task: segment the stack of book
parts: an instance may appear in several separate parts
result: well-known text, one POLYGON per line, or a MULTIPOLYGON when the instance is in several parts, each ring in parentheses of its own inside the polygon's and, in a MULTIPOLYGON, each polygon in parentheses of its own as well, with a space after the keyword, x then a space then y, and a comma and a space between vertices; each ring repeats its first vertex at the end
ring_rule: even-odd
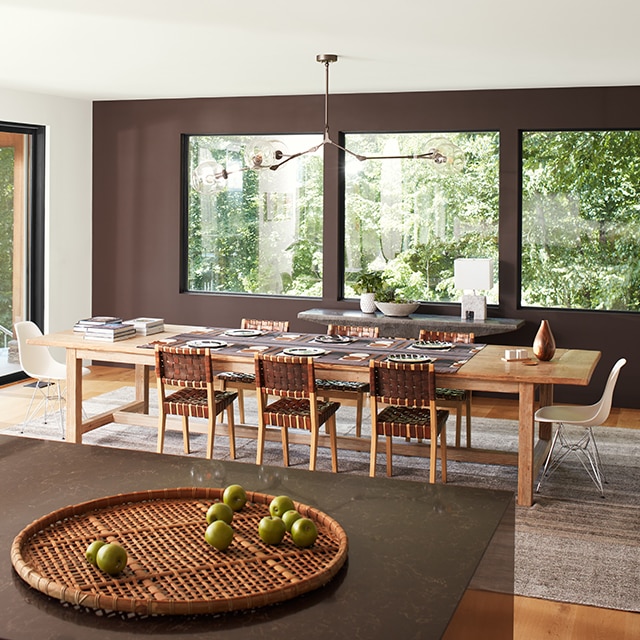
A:
POLYGON ((82 319, 76 322, 74 326, 74 331, 79 332, 86 332, 88 328, 99 327, 109 324, 122 323, 122 319, 118 317, 108 316, 96 316, 88 318, 82 319))
POLYGON ((164 320, 161 318, 154 318, 140 317, 124 321, 124 324, 132 326, 138 334, 147 336, 164 331, 164 320))
POLYGON ((100 325, 88 326, 83 337, 87 340, 96 340, 100 341, 113 342, 130 338, 136 335, 136 329, 132 326, 119 321, 115 323, 107 323, 100 325))

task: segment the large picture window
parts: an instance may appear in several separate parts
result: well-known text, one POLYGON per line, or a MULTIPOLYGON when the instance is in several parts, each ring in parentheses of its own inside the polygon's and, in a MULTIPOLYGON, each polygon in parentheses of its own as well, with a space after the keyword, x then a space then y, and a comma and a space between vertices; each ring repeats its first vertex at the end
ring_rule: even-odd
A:
MULTIPOLYGON (((185 239, 186 272, 183 276, 183 288, 193 291, 317 297, 322 295, 323 177, 322 151, 306 154, 288 162, 277 169, 244 170, 244 150, 249 140, 256 140, 255 136, 228 135, 186 136, 184 142, 187 172, 185 239), (215 160, 229 172, 224 188, 210 193, 199 192, 194 187, 192 172, 200 163, 215 160)), ((292 153, 321 143, 322 136, 302 135, 279 135, 277 140, 292 153)), ((276 136, 265 136, 269 141, 276 136)))
POLYGON ((522 133, 522 238, 521 301, 524 306, 576 309, 640 311, 640 131, 528 131, 522 133))
MULTIPOLYGON (((400 298, 432 302, 458 301, 461 292, 454 288, 454 259, 459 258, 492 258, 498 265, 499 137, 497 132, 457 133, 349 134, 345 136, 346 147, 362 154, 391 156, 424 152, 434 135, 446 137, 462 149, 466 157, 466 165, 462 173, 450 175, 436 173, 431 163, 416 159, 360 161, 347 155, 345 161, 345 262, 344 267, 345 297, 354 297, 358 274, 363 271, 382 271, 386 288, 391 289, 400 298)), ((498 303, 497 268, 495 268, 495 285, 488 295, 489 302, 498 303)))

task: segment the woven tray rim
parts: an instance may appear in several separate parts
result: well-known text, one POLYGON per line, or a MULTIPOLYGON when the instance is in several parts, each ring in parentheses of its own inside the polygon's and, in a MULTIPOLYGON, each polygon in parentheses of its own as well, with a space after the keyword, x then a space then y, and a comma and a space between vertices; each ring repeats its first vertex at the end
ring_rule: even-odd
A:
MULTIPOLYGON (((151 599, 126 598, 78 589, 41 575, 23 559, 23 552, 38 533, 55 524, 107 509, 113 510, 120 505, 129 505, 133 503, 183 499, 188 500, 221 500, 224 488, 196 487, 181 487, 116 494, 64 507, 37 519, 27 526, 15 537, 11 547, 11 562, 18 575, 33 588, 61 601, 90 608, 149 615, 154 614, 185 615, 219 613, 255 608, 284 601, 296 597, 325 585, 336 575, 346 561, 348 550, 348 537, 341 525, 333 518, 314 507, 294 501, 295 508, 305 517, 311 518, 323 533, 331 538, 339 549, 322 570, 307 575, 297 582, 266 593, 259 593, 234 597, 203 599, 199 597, 159 601, 151 599)), ((275 496, 246 490, 248 503, 268 505, 275 496)), ((276 557, 314 553, 312 548, 291 550, 285 554, 275 551, 276 557)), ((110 580, 118 581, 118 575, 110 580)))

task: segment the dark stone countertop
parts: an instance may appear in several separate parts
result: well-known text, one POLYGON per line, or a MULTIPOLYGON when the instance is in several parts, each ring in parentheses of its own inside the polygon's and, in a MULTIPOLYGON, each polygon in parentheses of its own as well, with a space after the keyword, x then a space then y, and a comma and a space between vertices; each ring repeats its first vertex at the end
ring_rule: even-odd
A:
POLYGON ((315 308, 297 313, 298 319, 326 325, 331 324, 344 325, 379 326, 381 336, 388 336, 412 338, 417 338, 421 329, 474 333, 476 338, 491 335, 515 331, 525 325, 525 320, 501 318, 488 318, 484 320, 467 321, 455 316, 415 314, 405 317, 390 317, 378 312, 370 314, 355 310, 341 310, 315 308))
MULTIPOLYGON (((0 591, 1 597, 0 638, 11 640, 41 638, 96 639, 150 636, 157 638, 274 638, 440 638, 483 558, 500 525, 509 531, 497 566, 485 567, 485 576, 502 580, 497 590, 513 594, 513 494, 506 492, 419 483, 402 480, 300 470, 150 453, 0 435, 0 464, 2 485, 0 538, 4 559, 0 567, 0 591), (74 609, 30 588, 14 571, 10 561, 10 547, 15 536, 32 521, 62 507, 118 493, 170 487, 203 486, 223 487, 238 482, 248 489, 274 495, 286 493, 296 500, 315 506, 339 521, 349 535, 349 552, 346 564, 328 586, 281 604, 245 612, 213 616, 129 618, 120 615, 100 616, 92 611, 74 609)), ((506 628, 511 629, 513 611, 507 609, 506 628)))

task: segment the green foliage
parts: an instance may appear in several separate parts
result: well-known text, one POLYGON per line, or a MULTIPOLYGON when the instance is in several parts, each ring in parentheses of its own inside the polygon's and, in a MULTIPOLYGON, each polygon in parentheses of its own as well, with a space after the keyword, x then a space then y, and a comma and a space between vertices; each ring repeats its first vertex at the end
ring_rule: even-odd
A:
MULTIPOLYGON (((458 300, 459 292, 453 287, 453 261, 461 257, 498 257, 498 135, 494 133, 459 133, 445 135, 465 150, 467 165, 462 175, 451 176, 438 174, 429 163, 411 159, 361 162, 347 158, 346 166, 345 283, 346 295, 359 291, 351 273, 374 269, 383 271, 385 278, 403 297, 414 300, 439 301, 458 300)), ((426 149, 431 136, 426 134, 347 135, 346 146, 360 153, 374 155, 417 154, 426 149)), ((497 290, 493 299, 497 302, 497 290)))
POLYGON ((523 214, 522 293, 523 303, 532 306, 603 310, 639 310, 640 272, 640 131, 564 131, 560 132, 528 132, 523 137, 523 214))
POLYGON ((390 303, 405 303, 417 301, 420 299, 416 295, 412 295, 412 292, 416 290, 409 286, 401 287, 388 286, 384 287, 376 294, 375 299, 377 302, 390 303))
POLYGON ((13 233, 14 211, 14 149, 10 147, 0 148, 0 324, 6 328, 12 329, 13 285, 13 233))
MULTIPOLYGON (((581 309, 640 311, 640 131, 566 131, 562 132, 529 132, 523 135, 522 226, 522 300, 525 305, 581 309)), ((499 190, 499 135, 495 132, 443 133, 466 152, 466 167, 461 175, 440 175, 426 162, 415 160, 360 161, 345 157, 345 296, 352 296, 370 289, 382 296, 423 301, 448 301, 460 299, 453 278, 455 258, 490 257, 498 264, 499 190), (381 277, 367 283, 370 273, 381 277)), ((323 164, 320 155, 309 155, 295 167, 296 188, 277 188, 264 183, 265 175, 250 171, 233 174, 226 190, 212 196, 189 193, 189 287, 193 290, 322 297, 323 247, 323 164)), ((425 151, 430 134, 347 134, 346 147, 367 155, 411 154, 425 151)), ((190 147, 190 168, 202 160, 213 158, 225 166, 240 166, 246 136, 193 136, 190 147)), ((291 148, 309 148, 307 143, 291 135, 291 148)), ((489 294, 489 302, 498 302, 497 285, 489 294)))
MULTIPOLYGON (((268 172, 244 171, 231 174, 225 189, 213 194, 199 194, 192 189, 189 195, 188 228, 189 238, 188 261, 188 285, 190 290, 287 295, 314 295, 322 281, 322 160, 315 156, 305 156, 303 160, 279 170, 275 178, 268 172)), ((226 167, 241 167, 244 161, 241 151, 248 140, 248 136, 191 136, 189 151, 189 167, 192 171, 202 160, 214 160, 226 167)))
POLYGON ((383 275, 382 271, 375 271, 363 270, 357 274, 352 286, 356 294, 369 293, 376 293, 382 288, 383 280, 383 275))

